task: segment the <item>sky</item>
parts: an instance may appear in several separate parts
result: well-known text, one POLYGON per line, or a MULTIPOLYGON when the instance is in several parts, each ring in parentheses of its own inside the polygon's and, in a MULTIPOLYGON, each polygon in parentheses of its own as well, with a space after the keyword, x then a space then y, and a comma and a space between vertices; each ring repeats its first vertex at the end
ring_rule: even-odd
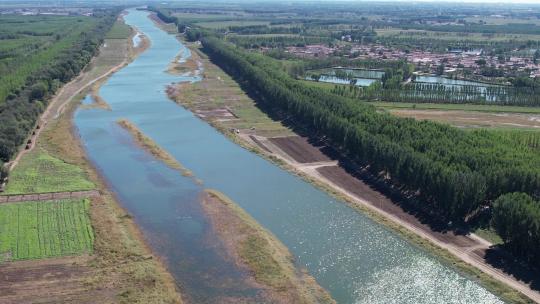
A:
MULTIPOLYGON (((517 3, 532 4, 540 4, 540 0, 411 0, 393 0, 395 1, 420 2, 443 2, 450 3, 448 2, 455 3, 512 3, 519 4, 517 3)), ((382 0, 385 1, 393 1, 391 0, 382 0)), ((374 1, 378 1, 376 0, 371 0, 374 1)))

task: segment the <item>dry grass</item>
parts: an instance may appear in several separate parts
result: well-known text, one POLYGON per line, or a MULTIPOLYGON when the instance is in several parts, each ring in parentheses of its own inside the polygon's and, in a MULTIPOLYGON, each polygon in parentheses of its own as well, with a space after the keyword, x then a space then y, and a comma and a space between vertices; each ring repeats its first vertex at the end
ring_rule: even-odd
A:
POLYGON ((293 133, 279 121, 275 121, 257 107, 255 102, 246 94, 232 78, 217 66, 210 61, 205 54, 201 52, 198 45, 183 42, 191 49, 193 61, 202 63, 203 67, 202 80, 192 84, 180 83, 175 90, 171 90, 171 98, 200 116, 205 115, 204 119, 220 130, 228 130, 237 129, 244 133, 248 133, 263 136, 283 136, 290 135, 293 133), (219 113, 230 112, 234 117, 225 117, 219 113))
POLYGON ((430 120, 450 124, 457 127, 472 128, 509 128, 513 129, 517 128, 522 129, 536 129, 540 128, 540 114, 502 113, 494 113, 454 110, 427 110, 421 109, 417 110, 411 109, 392 109, 388 111, 397 116, 414 118, 418 120, 430 120))
POLYGON ((191 171, 187 169, 181 164, 170 154, 162 148, 149 137, 145 135, 142 131, 138 129, 136 125, 125 119, 121 119, 116 122, 129 132, 133 137, 138 145, 139 145, 151 154, 158 159, 162 161, 170 167, 177 170, 181 171, 183 176, 189 177, 193 175, 191 171))
POLYGON ((218 233, 225 243, 230 253, 240 265, 248 268, 257 283, 261 284, 268 293, 268 298, 272 299, 278 303, 336 303, 331 297, 310 275, 303 271, 297 271, 293 263, 293 257, 286 247, 272 234, 261 226, 247 213, 235 203, 223 194, 214 190, 206 190, 203 202, 203 207, 209 216, 218 233))

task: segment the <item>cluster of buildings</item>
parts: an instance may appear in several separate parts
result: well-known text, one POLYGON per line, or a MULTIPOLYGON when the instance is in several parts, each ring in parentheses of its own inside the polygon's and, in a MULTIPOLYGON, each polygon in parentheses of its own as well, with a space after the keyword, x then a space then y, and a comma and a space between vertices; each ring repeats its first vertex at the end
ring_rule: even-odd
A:
POLYGON ((320 44, 315 44, 313 45, 308 45, 301 47, 295 46, 287 47, 285 51, 299 57, 327 57, 334 54, 338 47, 329 47, 328 45, 320 44))
MULTIPOLYGON (((482 66, 493 67, 507 71, 512 70, 520 72, 529 72, 531 77, 540 76, 540 64, 534 63, 531 57, 524 57, 514 56, 499 58, 496 56, 486 56, 482 49, 468 50, 453 49, 443 53, 438 53, 427 51, 418 50, 406 51, 372 43, 371 45, 353 45, 345 56, 362 59, 393 60, 401 60, 405 59, 409 62, 421 67, 426 67, 430 69, 434 72, 440 65, 444 65, 446 72, 452 72, 463 68, 471 70, 474 73, 480 73, 482 66)), ((300 57, 325 57, 337 54, 343 54, 343 46, 338 45, 330 47, 326 45, 316 44, 318 45, 307 45, 303 47, 288 47, 285 51, 300 57)))
POLYGON ((67 16, 90 16, 93 14, 93 10, 90 8, 84 8, 50 7, 36 7, 34 8, 0 8, 0 15, 44 15, 67 16))

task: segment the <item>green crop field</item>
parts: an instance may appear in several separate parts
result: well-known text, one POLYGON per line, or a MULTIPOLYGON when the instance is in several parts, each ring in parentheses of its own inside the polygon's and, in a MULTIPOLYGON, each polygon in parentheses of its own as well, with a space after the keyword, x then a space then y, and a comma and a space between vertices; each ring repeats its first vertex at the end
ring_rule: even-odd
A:
POLYGON ((31 152, 23 156, 20 162, 11 174, 4 193, 9 194, 38 193, 51 192, 74 191, 94 189, 94 184, 88 180, 83 170, 77 166, 66 163, 61 160, 50 155, 42 149, 36 149, 31 152))
POLYGON ((43 202, 30 202, 6 204, 0 205, 0 262, 17 260, 32 259, 89 253, 93 250, 94 237, 88 213, 90 203, 88 199, 80 199, 78 200, 67 200, 43 202))

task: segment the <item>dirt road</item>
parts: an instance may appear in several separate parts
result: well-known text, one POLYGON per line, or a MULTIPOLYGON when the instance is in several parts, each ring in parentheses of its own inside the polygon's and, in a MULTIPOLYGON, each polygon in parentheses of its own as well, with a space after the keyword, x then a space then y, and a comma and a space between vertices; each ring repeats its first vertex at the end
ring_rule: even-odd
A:
POLYGON ((72 191, 62 192, 40 193, 25 194, 9 195, 0 195, 0 204, 5 203, 23 202, 30 201, 44 201, 66 199, 75 198, 79 198, 98 197, 100 194, 98 190, 86 190, 82 191, 72 191))
POLYGON ((13 160, 9 164, 9 170, 12 171, 24 155, 34 149, 37 140, 42 131, 49 121, 58 117, 63 111, 68 103, 77 95, 95 83, 110 76, 128 63, 128 59, 115 66, 110 69, 96 78, 89 76, 88 72, 84 71, 73 80, 64 86, 62 88, 51 100, 48 106, 39 120, 38 124, 39 128, 36 128, 30 139, 30 143, 26 149, 21 150, 13 160))

